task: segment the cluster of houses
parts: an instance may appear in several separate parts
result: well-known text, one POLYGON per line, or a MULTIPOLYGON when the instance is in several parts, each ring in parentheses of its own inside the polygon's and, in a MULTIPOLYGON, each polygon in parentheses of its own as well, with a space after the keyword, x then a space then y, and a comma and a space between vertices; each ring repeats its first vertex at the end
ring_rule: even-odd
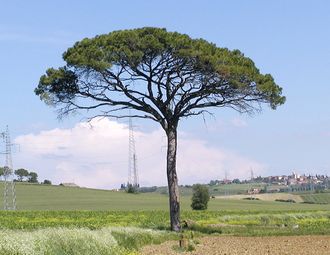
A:
POLYGON ((246 192, 250 194, 266 193, 289 192, 294 191, 298 192, 299 191, 316 191, 328 190, 330 182, 330 178, 326 175, 300 175, 294 172, 290 175, 271 176, 265 177, 258 177, 249 181, 253 183, 258 182, 264 183, 267 185, 262 188, 254 188, 252 187, 246 192))
POLYGON ((301 175, 293 171, 291 175, 279 175, 264 177, 259 176, 251 179, 242 181, 238 179, 230 180, 226 179, 222 180, 212 180, 208 185, 234 184, 245 183, 251 183, 252 186, 247 191, 247 193, 251 194, 266 193, 298 191, 305 191, 309 190, 316 191, 325 190, 329 189, 330 185, 330 177, 326 175, 307 175, 305 174, 301 175), (260 186, 256 187, 255 183, 264 184, 262 189, 260 186))
POLYGON ((330 181, 330 177, 326 175, 300 175, 295 172, 294 172, 290 175, 269 176, 267 177, 258 177, 253 181, 258 181, 258 179, 261 179, 261 182, 276 185, 301 185, 316 184, 314 185, 322 184, 326 183, 330 181))
POLYGON ((279 175, 264 177, 259 176, 248 180, 243 180, 235 179, 231 180, 227 179, 219 180, 211 180, 209 184, 212 186, 213 185, 227 184, 238 183, 236 184, 245 183, 261 183, 277 185, 294 185, 317 184, 321 184, 328 183, 330 182, 330 178, 326 175, 307 175, 305 174, 301 175, 294 172, 293 171, 291 175, 279 175))

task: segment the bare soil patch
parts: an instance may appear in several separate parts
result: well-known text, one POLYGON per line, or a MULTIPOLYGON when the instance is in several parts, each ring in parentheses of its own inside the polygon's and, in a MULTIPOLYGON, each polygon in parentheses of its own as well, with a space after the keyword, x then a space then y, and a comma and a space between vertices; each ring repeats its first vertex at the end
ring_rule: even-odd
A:
POLYGON ((214 236, 199 238, 200 243, 196 245, 195 251, 189 252, 179 252, 174 250, 173 247, 178 247, 178 241, 172 241, 166 242, 160 245, 155 245, 147 246, 142 249, 141 254, 146 255, 171 255, 180 254, 203 255, 239 255, 244 254, 263 255, 267 254, 278 255, 283 255, 287 254, 294 255, 310 255, 314 254, 321 255, 330 255, 330 236, 291 236, 269 237, 244 237, 222 236, 214 237, 214 236))
POLYGON ((296 202, 303 202, 303 198, 302 200, 301 196, 292 194, 284 193, 267 193, 265 194, 244 195, 238 195, 220 196, 216 196, 216 198, 221 199, 238 199, 238 200, 252 197, 255 198, 257 198, 264 201, 274 201, 277 199, 287 200, 290 199, 294 200, 296 202))

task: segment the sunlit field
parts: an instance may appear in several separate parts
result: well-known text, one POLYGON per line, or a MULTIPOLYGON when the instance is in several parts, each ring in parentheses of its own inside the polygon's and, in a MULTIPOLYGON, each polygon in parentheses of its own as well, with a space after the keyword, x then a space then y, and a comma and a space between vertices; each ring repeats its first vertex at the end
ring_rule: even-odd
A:
MULTIPOLYGON (((105 210, 117 211, 156 210, 168 210, 168 198, 166 194, 154 193, 147 193, 131 194, 121 191, 98 190, 94 189, 65 187, 50 185, 41 185, 16 183, 17 205, 18 210, 90 210, 94 211, 105 210)), ((289 203, 254 200, 249 200, 211 199, 208 208, 213 211, 222 210, 260 210, 264 211, 293 210, 330 210, 330 204, 315 204, 289 203)), ((190 206, 191 202, 191 196, 183 194, 181 198, 181 206, 183 210, 191 210, 190 206)), ((316 194, 325 197, 330 197, 330 193, 316 194)), ((2 183, 0 183, 0 190, 2 187, 2 183)), ((2 208, 2 199, 0 205, 2 208)))
MULTIPOLYGON (((162 192, 130 194, 123 191, 115 191, 68 187, 49 185, 41 185, 17 183, 16 188, 18 211, 0 211, 0 236, 3 237, 0 246, 0 254, 135 254, 142 246, 180 238, 180 235, 169 232, 168 196, 162 192)), ((223 199, 213 198, 209 201, 208 210, 204 211, 192 211, 190 207, 191 199, 189 188, 182 191, 181 204, 182 210, 181 217, 184 231, 193 232, 198 236, 207 234, 249 236, 262 236, 330 234, 330 204, 317 204, 316 202, 328 201, 329 193, 311 194, 301 194, 302 198, 307 201, 314 198, 313 202, 303 203, 294 203, 254 200, 223 199)))

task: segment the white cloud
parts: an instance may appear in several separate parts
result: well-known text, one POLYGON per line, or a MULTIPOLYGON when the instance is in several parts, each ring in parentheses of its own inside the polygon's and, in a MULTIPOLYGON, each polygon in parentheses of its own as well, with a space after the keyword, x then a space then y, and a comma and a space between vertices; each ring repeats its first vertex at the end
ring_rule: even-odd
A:
MULTIPOLYGON (((92 126, 87 123, 79 123, 71 129, 55 129, 33 134, 23 135, 16 138, 14 142, 20 144, 21 153, 14 155, 15 168, 22 167, 39 172, 40 180, 49 179, 55 183, 66 182, 74 182, 81 186, 100 188, 114 188, 118 187, 127 180, 128 142, 128 126, 105 118, 92 121, 92 126)), ((206 142, 195 137, 191 137, 187 134, 180 134, 178 150, 178 174, 180 184, 189 184, 199 182, 203 183, 216 178, 222 179, 226 170, 231 178, 248 178, 250 169, 254 169, 255 173, 259 173, 265 168, 262 164, 222 148, 210 147, 206 142)), ((165 133, 161 129, 149 132, 135 131, 139 176, 141 185, 145 186, 156 185, 166 185, 165 157, 166 153, 166 140, 165 133)))

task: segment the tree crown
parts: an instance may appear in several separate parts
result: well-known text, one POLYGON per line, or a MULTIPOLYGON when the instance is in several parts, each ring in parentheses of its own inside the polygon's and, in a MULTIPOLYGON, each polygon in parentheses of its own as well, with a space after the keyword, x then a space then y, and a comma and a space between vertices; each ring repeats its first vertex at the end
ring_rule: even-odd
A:
POLYGON ((273 77, 269 74, 264 75, 259 72, 252 60, 246 57, 238 50, 231 51, 225 48, 221 48, 202 39, 192 39, 187 35, 174 32, 169 32, 164 29, 147 27, 138 29, 115 31, 104 35, 100 35, 90 39, 86 38, 77 43, 63 54, 63 59, 67 62, 66 66, 57 69, 51 68, 47 70, 45 75, 41 76, 39 84, 35 92, 41 99, 50 104, 63 106, 60 110, 60 115, 67 114, 78 109, 89 110, 99 108, 102 116, 121 117, 127 117, 127 115, 116 112, 125 109, 134 109, 133 117, 148 118, 158 121, 166 129, 170 125, 176 125, 180 118, 201 114, 211 107, 229 107, 241 112, 246 112, 250 113, 260 109, 260 103, 267 103, 273 109, 285 102, 285 98, 282 94, 282 90, 274 81, 273 77))
POLYGON ((24 177, 22 176, 28 176, 29 174, 28 170, 21 168, 19 169, 18 169, 14 171, 15 175, 20 176, 24 177))

